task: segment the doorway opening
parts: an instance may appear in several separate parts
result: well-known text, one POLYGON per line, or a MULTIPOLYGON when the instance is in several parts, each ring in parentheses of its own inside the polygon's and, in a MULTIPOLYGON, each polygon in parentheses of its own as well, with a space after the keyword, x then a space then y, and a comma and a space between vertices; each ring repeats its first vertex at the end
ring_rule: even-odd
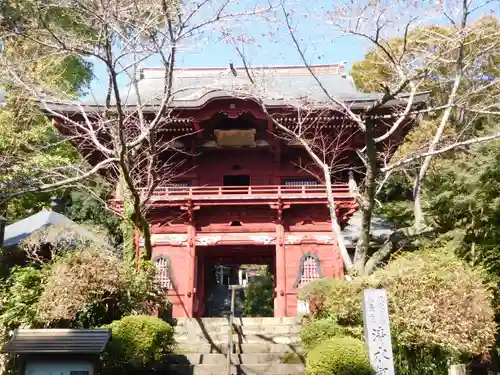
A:
POLYGON ((274 316, 275 260, 275 246, 259 245, 246 245, 240 246, 222 245, 220 246, 210 246, 205 248, 198 258, 198 268, 201 272, 197 275, 198 305, 197 317, 221 317, 230 312, 231 298, 230 285, 240 285, 235 295, 235 316, 274 316))
POLYGON ((227 176, 223 176, 223 185, 226 186, 238 186, 236 187, 243 186, 250 186, 250 176, 248 175, 225 175, 227 176))

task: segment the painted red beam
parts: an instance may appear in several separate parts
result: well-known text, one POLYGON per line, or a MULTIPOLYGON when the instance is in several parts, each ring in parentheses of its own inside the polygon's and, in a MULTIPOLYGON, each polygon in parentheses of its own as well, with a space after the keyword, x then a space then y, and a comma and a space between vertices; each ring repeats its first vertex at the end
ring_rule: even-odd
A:
MULTIPOLYGON (((264 186, 205 186, 183 187, 165 187, 156 189, 151 199, 150 206, 159 207, 175 207, 192 205, 197 206, 228 206, 275 205, 279 200, 284 204, 302 205, 321 204, 328 204, 326 185, 266 185, 264 186)), ((332 189, 337 208, 351 209, 355 210, 356 205, 356 195, 350 191, 348 184, 335 184, 332 189)), ((122 200, 118 198, 110 201, 111 206, 117 211, 122 211, 122 200)))

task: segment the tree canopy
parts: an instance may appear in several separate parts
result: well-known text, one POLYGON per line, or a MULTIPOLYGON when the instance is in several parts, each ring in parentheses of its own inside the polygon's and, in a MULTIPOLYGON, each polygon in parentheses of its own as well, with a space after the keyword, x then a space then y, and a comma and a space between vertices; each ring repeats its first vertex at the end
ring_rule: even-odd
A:
MULTIPOLYGON (((33 13, 37 11, 35 1, 4 1, 2 5, 2 21, 0 25, 2 32, 2 64, 6 75, 12 74, 13 78, 4 80, 5 84, 1 87, 5 101, 4 106, 0 111, 0 168, 3 172, 0 178, 0 189, 4 195, 18 191, 31 184, 36 184, 39 177, 50 171, 57 175, 57 169, 68 168, 81 162, 81 158, 71 144, 60 135, 52 125, 51 121, 43 115, 36 104, 26 100, 24 91, 29 90, 25 86, 8 83, 18 76, 44 88, 45 94, 55 94, 61 97, 74 98, 84 93, 90 83, 92 76, 92 65, 79 56, 64 56, 48 53, 47 47, 30 39, 28 34, 20 38, 18 34, 29 33, 26 23, 34 22, 33 13)), ((48 205, 51 197, 55 193, 24 194, 7 202, 0 202, 0 212, 12 220, 21 218, 48 205)), ((47 19, 49 23, 62 22, 53 9, 47 19)))

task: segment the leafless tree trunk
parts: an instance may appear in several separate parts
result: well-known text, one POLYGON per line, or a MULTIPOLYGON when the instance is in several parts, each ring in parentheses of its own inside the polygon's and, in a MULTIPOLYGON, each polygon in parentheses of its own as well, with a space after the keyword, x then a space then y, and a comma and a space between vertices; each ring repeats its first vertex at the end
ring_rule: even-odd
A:
MULTIPOLYGON (((365 134, 365 147, 357 152, 364 164, 366 173, 360 200, 362 215, 362 226, 353 261, 346 252, 342 253, 346 269, 361 274, 370 274, 395 250, 404 246, 414 238, 432 231, 425 221, 421 200, 421 189, 432 161, 435 157, 464 145, 474 144, 500 138, 500 131, 478 137, 458 138, 443 145, 445 130, 452 126, 450 121, 453 113, 458 110, 476 114, 500 116, 498 97, 492 102, 480 104, 471 98, 499 86, 499 80, 479 82, 472 89, 464 85, 464 70, 471 70, 476 61, 494 56, 500 50, 499 33, 488 31, 492 41, 483 48, 470 48, 476 43, 480 43, 485 37, 476 29, 481 26, 471 22, 471 14, 488 6, 489 2, 478 5, 466 0, 461 0, 455 4, 429 4, 417 1, 410 10, 404 2, 353 2, 337 4, 328 15, 328 23, 345 34, 367 40, 379 52, 381 60, 393 71, 394 80, 390 82, 380 82, 383 92, 375 102, 362 113, 352 110, 350 103, 341 99, 322 82, 307 59, 304 51, 307 47, 297 35, 297 26, 292 26, 293 12, 289 12, 283 3, 282 10, 285 26, 300 58, 329 101, 322 106, 341 113, 365 134), (414 225, 396 230, 374 254, 368 257, 372 219, 376 195, 380 188, 377 181, 385 182, 389 174, 395 170, 405 168, 422 160, 414 186, 414 225), (406 155, 391 163, 383 162, 377 152, 377 145, 388 140, 408 119, 423 116, 431 112, 438 113, 440 120, 436 131, 429 139, 426 149, 414 154, 406 155), (444 105, 431 103, 424 109, 415 109, 415 95, 432 74, 438 75, 443 64, 454 67, 455 72, 444 105), (409 91, 404 108, 396 108, 391 116, 392 126, 381 136, 374 135, 370 116, 393 99, 400 98, 404 91, 409 91), (411 32, 422 29, 422 25, 430 14, 449 20, 449 33, 443 34, 433 30, 426 31, 435 45, 431 50, 416 46, 411 32), (395 49, 387 42, 393 35, 393 30, 401 30, 401 49, 395 49), (402 17, 397 16, 401 7, 405 8, 402 17), (455 20, 455 14, 459 14, 459 21, 455 20)), ((291 131, 280 127, 299 142, 325 174, 329 173, 324 162, 310 145, 311 141, 304 132, 291 131)), ((340 249, 344 247, 341 233, 335 229, 336 217, 332 210, 332 231, 339 242, 340 249)))
POLYGON ((337 243, 345 266, 348 271, 353 270, 353 263, 349 254, 342 235, 342 230, 336 212, 336 203, 333 191, 332 178, 332 170, 336 162, 335 153, 341 151, 337 149, 331 151, 331 147, 318 147, 315 138, 323 138, 321 134, 314 132, 314 124, 308 126, 299 122, 296 130, 292 130, 282 123, 270 115, 265 106, 263 106, 264 111, 272 118, 275 125, 282 133, 284 139, 298 142, 301 145, 321 171, 326 188, 328 207, 331 223, 332 236, 337 239, 337 243))
POLYGON ((54 99, 65 93, 52 93, 48 96, 45 88, 30 80, 20 69, 26 61, 14 61, 2 55, 3 81, 23 90, 25 99, 37 102, 43 111, 63 128, 71 129, 71 140, 89 160, 98 153, 100 159, 81 169, 62 168, 56 173, 48 171, 40 180, 10 194, 6 198, 31 192, 49 191, 65 186, 78 184, 99 173, 106 174, 113 184, 121 185, 124 202, 124 219, 144 237, 144 257, 150 259, 152 251, 151 234, 147 214, 151 197, 158 185, 166 183, 176 175, 179 162, 174 156, 162 161, 159 156, 166 153, 175 155, 177 151, 175 144, 179 137, 166 140, 159 133, 174 117, 171 111, 171 103, 180 92, 196 87, 174 87, 174 75, 179 45, 189 43, 203 43, 203 35, 208 28, 221 23, 229 25, 236 20, 241 22, 249 17, 265 13, 269 8, 258 8, 249 3, 247 7, 239 6, 235 0, 214 0, 188 3, 163 0, 106 0, 98 2, 83 0, 49 0, 44 2, 34 2, 34 18, 19 27, 3 30, 2 38, 23 38, 33 44, 43 46, 48 56, 74 56, 95 61, 106 70, 107 76, 106 98, 96 106, 80 104, 71 101, 54 99), (138 77, 140 67, 152 58, 159 58, 164 70, 163 91, 146 95, 138 77), (58 23, 44 22, 55 9, 74 22, 75 28, 68 28, 58 23), (128 88, 121 85, 119 79, 124 76, 129 80, 128 88), (130 95, 135 96, 134 103, 127 100, 130 95))

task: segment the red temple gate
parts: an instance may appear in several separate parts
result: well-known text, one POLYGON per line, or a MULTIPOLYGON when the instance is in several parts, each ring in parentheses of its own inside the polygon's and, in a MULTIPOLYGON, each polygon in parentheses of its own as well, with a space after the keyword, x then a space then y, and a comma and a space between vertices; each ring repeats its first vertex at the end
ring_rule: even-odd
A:
MULTIPOLYGON (((178 155, 161 155, 160 160, 177 160, 181 167, 176 176, 155 190, 148 215, 152 226, 153 260, 157 264, 159 281, 169 289, 174 318, 204 316, 207 291, 204 282, 208 264, 268 264, 275 276, 275 317, 288 316, 297 314, 297 294, 301 286, 319 277, 343 278, 343 265, 336 239, 332 234, 326 188, 320 178, 321 174, 303 148, 282 138, 271 117, 292 128, 299 123, 297 110, 276 99, 268 100, 266 114, 257 101, 233 97, 222 91, 207 90, 197 96, 192 94, 173 103, 171 116, 161 133, 167 143, 175 140, 177 149, 186 150, 178 155)), ((326 107, 308 117, 309 125, 319 127, 326 136, 341 138, 339 156, 348 166, 332 174, 336 215, 342 227, 357 209, 356 194, 349 187, 348 175, 354 170, 356 180, 361 180, 364 167, 355 152, 364 146, 364 134, 337 109, 326 107)), ((354 98, 348 99, 352 111, 360 113, 378 99, 357 92, 345 74, 343 66, 332 65, 315 67, 318 75, 327 78, 331 89, 342 86, 354 98)), ((302 67, 272 68, 276 81, 274 89, 298 96, 300 89, 297 82, 308 82, 309 95, 322 96, 312 89, 317 85, 307 69, 302 67)), ((407 103, 395 101, 392 105, 383 107, 373 116, 375 136, 385 133, 391 126, 393 106, 407 103)), ((414 123, 410 118, 384 142, 379 143, 380 150, 391 154, 414 123)), ((196 72, 202 81, 226 74, 224 69, 186 69, 177 71, 175 77, 182 77, 186 72, 191 80, 196 72)), ((155 84, 155 70, 144 70, 142 81, 144 88, 155 84)), ((113 203, 118 208, 123 201, 118 193, 113 203)), ((55 123, 67 133, 70 124, 55 123)), ((82 121, 75 112, 75 121, 82 121)), ((321 103, 322 98, 311 98, 321 103)))

